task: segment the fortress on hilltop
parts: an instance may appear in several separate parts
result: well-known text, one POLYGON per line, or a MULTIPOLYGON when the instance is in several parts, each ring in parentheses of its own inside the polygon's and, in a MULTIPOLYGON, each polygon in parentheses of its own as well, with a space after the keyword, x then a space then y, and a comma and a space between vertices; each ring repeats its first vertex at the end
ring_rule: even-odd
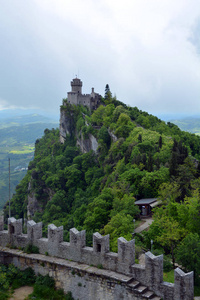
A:
POLYGON ((68 92, 68 101, 70 104, 74 104, 76 105, 80 104, 89 107, 90 110, 94 110, 95 109, 100 105, 101 101, 101 95, 98 95, 100 94, 94 92, 94 88, 92 88, 91 94, 82 94, 82 82, 80 79, 76 78, 74 78, 71 82, 71 90, 72 91, 68 92))

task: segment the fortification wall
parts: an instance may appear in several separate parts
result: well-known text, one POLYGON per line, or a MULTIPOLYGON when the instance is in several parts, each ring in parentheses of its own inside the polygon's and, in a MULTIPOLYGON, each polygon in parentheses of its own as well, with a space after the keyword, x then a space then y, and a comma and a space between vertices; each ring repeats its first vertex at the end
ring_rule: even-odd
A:
POLYGON ((78 101, 77 96, 78 96, 77 92, 69 92, 67 96, 68 100, 70 104, 74 104, 77 105, 78 103, 78 101))
POLYGON ((89 94, 80 94, 76 92, 68 92, 68 101, 70 104, 74 104, 76 105, 80 104, 86 106, 88 106, 90 109, 91 95, 89 94))
POLYGON ((26 254, 18 250, 10 249, 2 249, 0 246, 0 263, 9 264, 11 263, 21 269, 25 269, 30 266, 34 270, 36 274, 46 275, 48 274, 54 278, 57 288, 62 288, 66 293, 71 290, 74 299, 85 300, 92 300, 96 299, 103 300, 120 300, 124 299, 129 300, 144 300, 146 295, 146 300, 149 295, 153 295, 147 288, 142 286, 131 277, 101 269, 91 266, 57 258, 46 256, 39 254, 26 254))
MULTIPOLYGON (((41 254, 47 254, 54 257, 71 260, 83 264, 96 266, 101 265, 106 270, 127 276, 139 282, 157 295, 167 300, 187 300, 193 299, 193 272, 185 274, 184 272, 177 268, 175 271, 175 282, 174 284, 163 282, 163 255, 155 256, 150 252, 145 253, 145 265, 135 264, 135 240, 127 241, 121 236, 118 240, 118 253, 110 252, 109 243, 109 235, 102 236, 98 233, 93 233, 93 247, 86 247, 86 234, 84 230, 80 232, 74 228, 70 230, 70 242, 63 242, 63 227, 57 227, 53 224, 48 225, 48 238, 42 238, 42 223, 36 223, 33 221, 27 221, 27 234, 22 234, 22 219, 18 220, 11 218, 8 221, 8 231, 0 230, 0 246, 5 247, 6 245, 10 245, 18 247, 24 247, 29 244, 37 246, 41 254)), ((3 225, 0 225, 0 229, 2 229, 3 225)))

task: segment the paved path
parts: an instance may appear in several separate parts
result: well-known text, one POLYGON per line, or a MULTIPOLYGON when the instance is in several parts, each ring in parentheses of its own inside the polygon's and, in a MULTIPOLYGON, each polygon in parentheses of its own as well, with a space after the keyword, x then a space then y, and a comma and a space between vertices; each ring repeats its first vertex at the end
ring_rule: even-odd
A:
POLYGON ((148 219, 143 219, 143 221, 145 221, 142 225, 138 226, 135 230, 135 233, 139 233, 146 229, 152 224, 153 220, 152 218, 146 218, 148 219))
POLYGON ((28 286, 24 286, 22 287, 21 287, 15 290, 14 293, 11 298, 8 299, 10 300, 22 300, 26 299, 27 296, 33 292, 33 287, 28 286))

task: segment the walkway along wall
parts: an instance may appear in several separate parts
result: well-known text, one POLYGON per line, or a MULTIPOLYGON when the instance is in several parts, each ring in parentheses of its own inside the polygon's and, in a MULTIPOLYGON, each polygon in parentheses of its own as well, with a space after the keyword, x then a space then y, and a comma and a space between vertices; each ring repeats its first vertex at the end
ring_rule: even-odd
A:
POLYGON ((37 246, 41 254, 36 254, 28 255, 16 250, 1 248, 1 261, 4 263, 13 263, 22 268, 32 266, 36 273, 47 274, 54 277, 57 282, 65 291, 71 290, 75 299, 116 299, 145 299, 154 294, 167 300, 193 300, 193 271, 186 274, 178 268, 175 271, 175 284, 163 282, 163 255, 155 256, 150 252, 145 253, 145 265, 135 264, 135 240, 127 241, 121 236, 118 240, 118 253, 113 253, 109 251, 109 235, 103 237, 98 233, 93 234, 93 247, 86 247, 85 230, 80 232, 74 228, 70 230, 70 242, 63 242, 63 226, 57 228, 54 224, 48 225, 48 238, 42 238, 42 223, 36 223, 33 221, 27 221, 27 234, 22 234, 22 219, 18 220, 11 218, 8 221, 8 231, 3 231, 3 219, 0 223, 0 246, 5 247, 9 245, 22 248, 30 244, 37 246), (103 269, 95 268, 102 265, 103 269), (49 255, 45 257, 45 253, 49 255))

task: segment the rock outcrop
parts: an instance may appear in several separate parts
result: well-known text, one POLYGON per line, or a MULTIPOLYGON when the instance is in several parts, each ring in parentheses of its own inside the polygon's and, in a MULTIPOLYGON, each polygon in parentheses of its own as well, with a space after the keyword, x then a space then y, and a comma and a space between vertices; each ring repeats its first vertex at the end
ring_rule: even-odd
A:
POLYGON ((84 138, 82 133, 81 132, 77 132, 75 128, 75 124, 73 116, 73 113, 72 113, 61 108, 60 113, 60 141, 62 144, 64 143, 66 139, 66 135, 75 135, 77 140, 77 146, 79 146, 82 152, 85 153, 90 152, 88 151, 93 150, 95 153, 97 150, 98 146, 98 142, 96 138, 91 134, 88 134, 87 138, 84 138))
POLYGON ((90 151, 90 150, 94 150, 92 151, 96 152, 98 147, 98 142, 96 138, 91 134, 88 135, 88 138, 84 139, 82 133, 80 137, 81 138, 77 137, 77 146, 79 146, 82 152, 82 153, 86 153, 90 151))
MULTIPOLYGON (((35 196, 35 191, 31 189, 32 180, 30 180, 28 187, 28 196, 27 213, 27 218, 29 219, 33 218, 36 212, 42 212, 44 208, 44 203, 43 203, 37 199, 36 194, 35 196)), ((49 202, 52 198, 54 194, 54 192, 50 189, 45 188, 45 192, 48 196, 48 197, 49 202)))
POLYGON ((60 111, 60 128, 59 126, 60 134, 60 141, 63 145, 64 141, 65 143, 66 135, 71 135, 73 134, 73 130, 75 130, 73 122, 73 113, 68 112, 68 117, 65 110, 61 108, 60 111))

